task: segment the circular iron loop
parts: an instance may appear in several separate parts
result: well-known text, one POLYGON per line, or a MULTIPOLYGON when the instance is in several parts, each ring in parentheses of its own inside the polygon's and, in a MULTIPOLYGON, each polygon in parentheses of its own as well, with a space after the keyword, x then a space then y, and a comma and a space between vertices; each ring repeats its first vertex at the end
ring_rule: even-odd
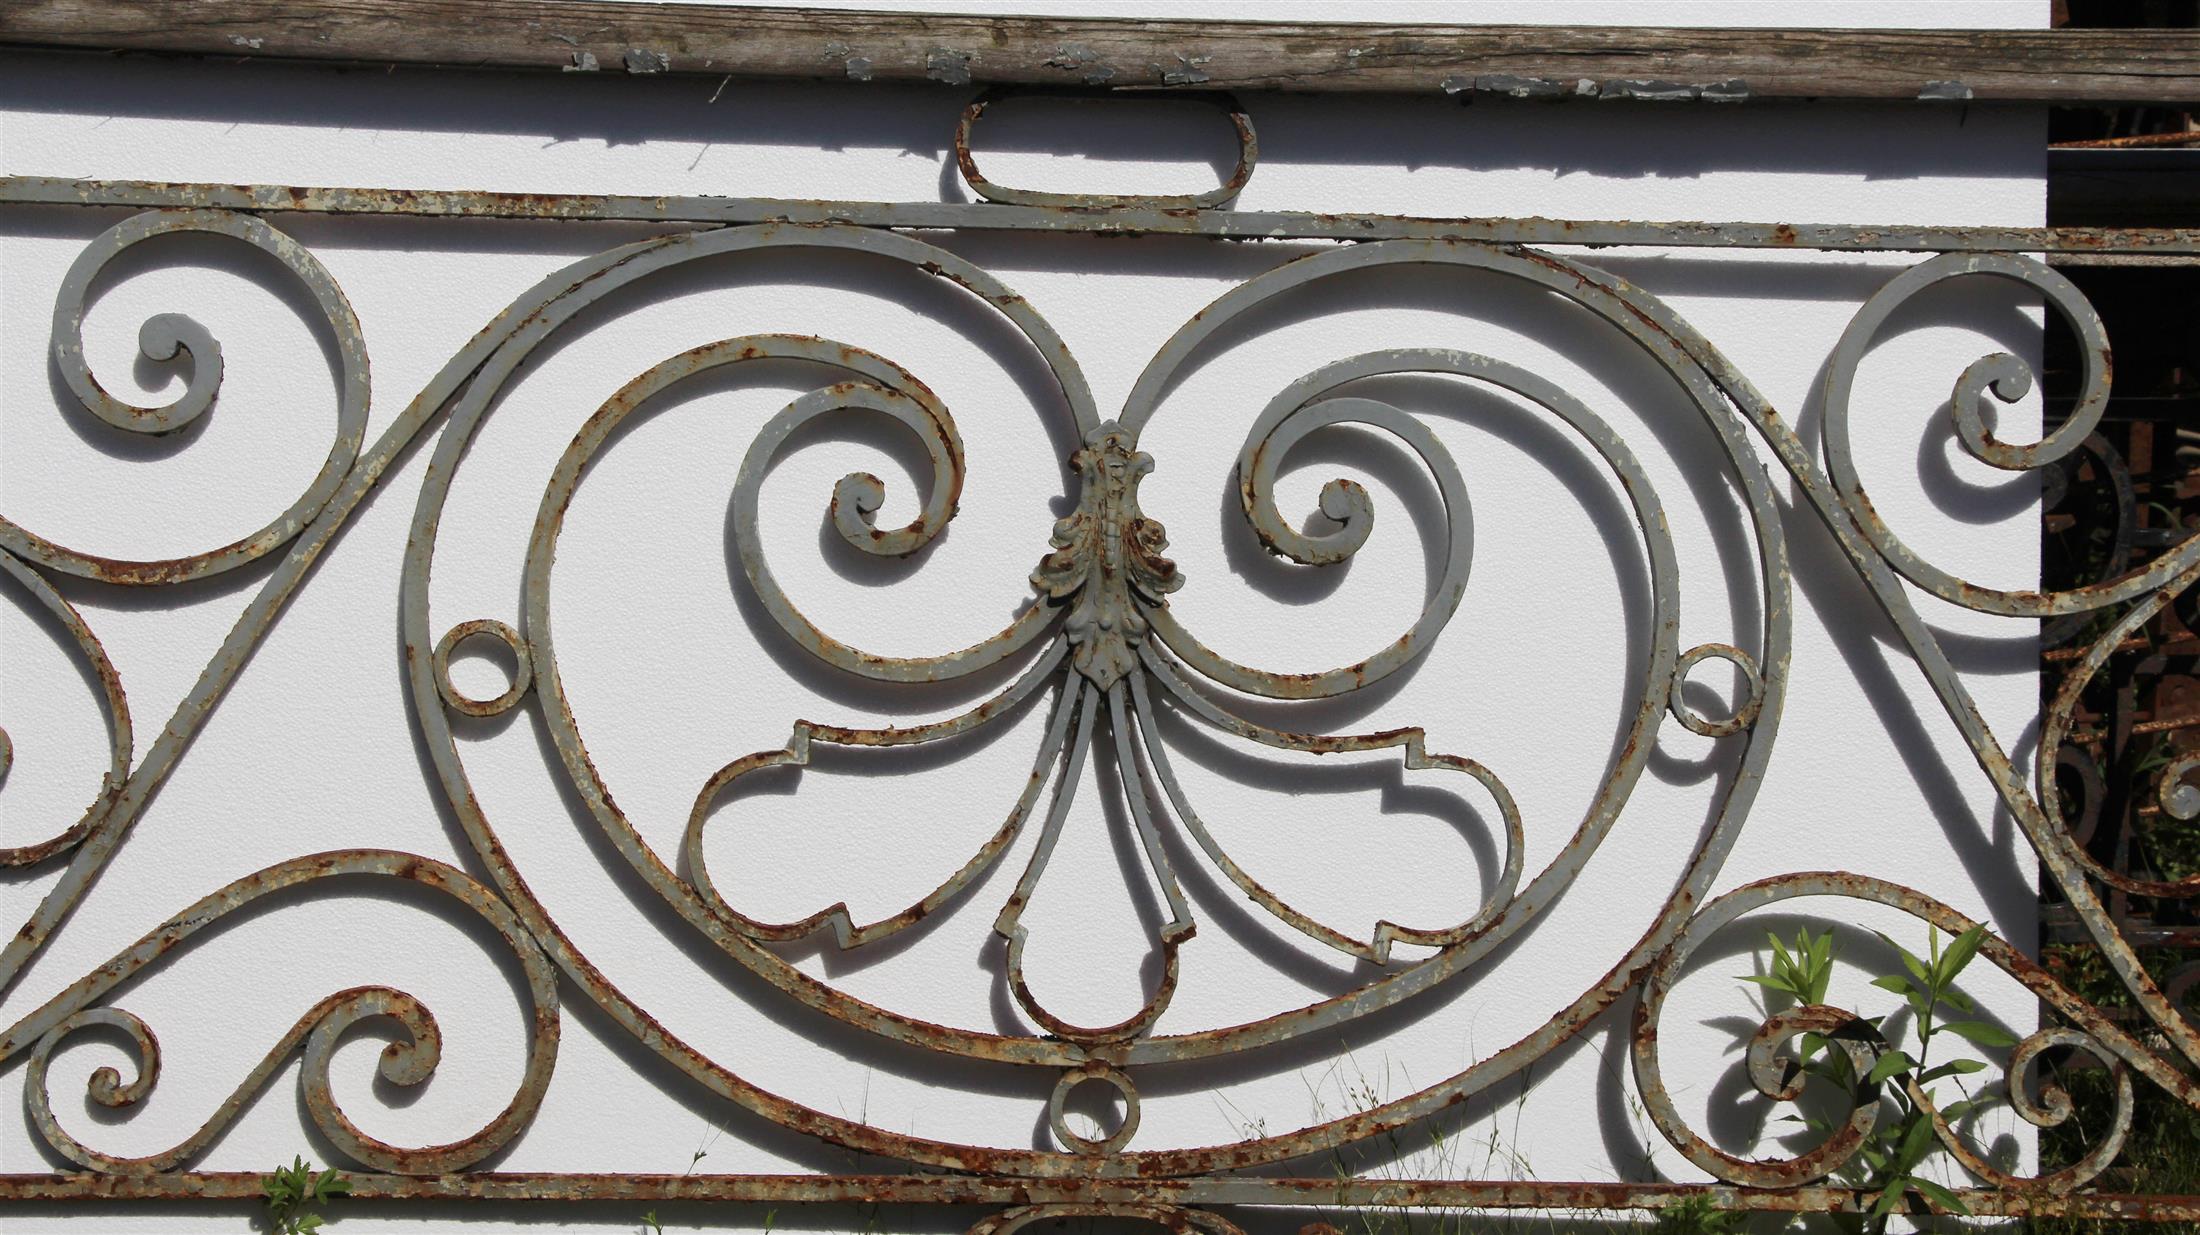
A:
POLYGON ((507 624, 495 619, 472 619, 451 628, 436 645, 433 654, 433 666, 438 692, 450 707, 466 715, 482 718, 497 716, 514 707, 531 687, 533 675, 527 648, 516 631, 507 624), (490 699, 476 699, 461 692, 450 676, 450 660, 459 646, 476 637, 493 639, 504 646, 515 659, 509 687, 502 693, 490 699))
POLYGON ((1089 1154, 1114 1154, 1132 1139, 1140 1123, 1140 1099, 1135 1085, 1125 1073, 1101 1061, 1091 1061, 1082 1066, 1064 1071, 1053 1088, 1048 1103, 1048 1115, 1050 1126, 1058 1142, 1067 1148, 1089 1154), (1090 1081, 1112 1086, 1124 1099, 1125 1111, 1122 1122, 1113 1133, 1102 1138, 1089 1138, 1072 1130, 1066 1120, 1066 1102, 1071 1092, 1090 1081))
POLYGON ((1671 715, 1690 731, 1706 737, 1721 738, 1739 732, 1755 722, 1763 696, 1763 680, 1753 657, 1731 644, 1707 643, 1693 648, 1681 656, 1677 663, 1668 694, 1668 709, 1671 715), (1723 659, 1739 670, 1744 679, 1745 698, 1727 719, 1717 721, 1706 718, 1685 702, 1684 695, 1691 670, 1705 659, 1723 659))

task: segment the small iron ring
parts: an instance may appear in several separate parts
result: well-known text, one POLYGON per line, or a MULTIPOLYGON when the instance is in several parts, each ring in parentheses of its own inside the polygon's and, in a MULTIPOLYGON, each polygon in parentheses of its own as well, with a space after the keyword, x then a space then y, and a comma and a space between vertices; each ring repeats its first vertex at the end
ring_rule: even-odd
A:
POLYGON ((494 717, 510 710, 526 693, 532 685, 531 664, 522 640, 510 625, 494 619, 473 619, 454 626, 439 641, 433 652, 433 669, 437 690, 447 704, 459 713, 480 718, 494 717), (491 638, 503 644, 513 656, 515 665, 510 685, 502 694, 487 700, 468 697, 458 690, 450 677, 450 660, 459 645, 476 636, 491 638))
POLYGON ((1679 658, 1668 693, 1668 709, 1671 715, 1690 731, 1706 737, 1719 738, 1737 733, 1753 724, 1759 712, 1764 692, 1763 678, 1752 656, 1731 644, 1707 643, 1691 649, 1679 658), (1698 663, 1711 658, 1722 659, 1735 666, 1744 677, 1745 697, 1732 715, 1723 720, 1711 720, 1694 711, 1685 701, 1683 695, 1691 671, 1698 663))
POLYGON ((1089 1154, 1114 1154, 1129 1142, 1136 1131, 1140 1120, 1139 1094, 1129 1076, 1112 1066, 1098 1061, 1088 1061, 1078 1067, 1066 1070, 1057 1081, 1048 1101, 1049 1123, 1058 1142, 1066 1148, 1089 1154), (1113 1134, 1101 1139, 1090 1138, 1072 1131, 1067 1124, 1065 1105, 1070 1093, 1082 1083, 1096 1079, 1111 1086, 1124 1098, 1125 1110, 1123 1121, 1113 1134))

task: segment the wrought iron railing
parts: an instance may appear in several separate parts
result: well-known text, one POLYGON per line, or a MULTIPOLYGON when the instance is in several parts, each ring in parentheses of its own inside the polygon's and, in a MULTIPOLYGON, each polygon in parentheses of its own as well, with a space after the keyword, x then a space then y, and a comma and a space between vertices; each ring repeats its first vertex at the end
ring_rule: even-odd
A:
MULTIPOLYGON (((1976 1179, 1954 1192, 1892 1186, 1900 1211, 2200 1219, 2200 1197, 2123 1196, 2095 1189, 2129 1127, 2133 1082, 2200 1108, 2200 1028, 2142 965, 2126 920, 2105 903, 2134 882, 2095 859, 2055 769, 2084 763, 2084 683, 2200 579, 2200 540, 2177 539, 2140 565, 2114 554, 2100 580, 2049 592, 1980 587, 1918 555, 1875 512, 1850 450, 1850 387, 1865 351, 1893 312, 1932 285, 1983 275, 2038 293, 2077 338, 2081 384, 2066 418, 2035 445, 2001 441, 1978 411, 1986 395, 2015 400, 2033 379, 2015 356, 1992 354, 1966 368, 1952 397, 1956 435, 1973 457, 2010 472, 2069 465, 2087 448, 2108 393, 2109 351, 2097 315, 2054 262, 2200 260, 2198 231, 1435 219, 1223 210, 1255 162, 1251 121, 1226 101, 1245 145, 1236 176, 1197 199, 1073 198, 996 187, 975 171, 967 117, 956 147, 978 204, 884 204, 5 179, 0 202, 137 208, 82 251, 54 305, 51 360, 69 394, 116 431, 166 434, 209 409, 222 382, 217 341, 189 318, 163 313, 144 324, 143 351, 197 362, 185 394, 162 407, 137 407, 103 390, 82 353, 82 317, 92 281, 132 246, 170 232, 220 237, 270 254, 306 289, 336 339, 341 398, 336 438, 311 484, 266 528, 211 553, 152 561, 93 556, 0 519, 0 564, 67 634, 106 695, 110 769, 81 820, 0 858, 61 873, 0 953, 0 983, 12 983, 70 917, 325 550, 415 444, 431 451, 403 568, 403 658, 422 740, 482 877, 403 851, 348 850, 289 860, 210 893, 0 1033, 0 1066, 21 1067, 37 1135, 68 1170, 0 1174, 0 1200, 259 1196, 258 1175, 188 1169, 273 1075, 301 1051, 304 1107, 365 1196, 909 1202, 996 1207, 973 1229, 1002 1234, 1044 1217, 1110 1213, 1214 1232, 1235 1229, 1216 1206, 1345 1205, 1865 1212, 1881 1195, 1833 1176, 1871 1144, 1885 1085, 1927 1110, 1926 1132, 1976 1179), (1841 1123, 1794 1159, 1748 1160, 1712 1144, 1675 1107, 1660 1072, 1659 1013, 1694 948, 1740 915, 1797 898, 1833 896, 1892 908, 1959 938, 1978 924, 1924 891, 1841 871, 1796 871, 1705 899, 1743 825, 1774 750, 1791 657, 1790 571, 1782 511, 1761 447, 1879 605, 2055 886, 2069 924, 2104 957, 2129 1009, 2110 1016, 2004 940, 1975 936, 1977 956, 2039 996, 2054 1020, 2006 1051, 2011 1105, 2039 1126, 2066 1121, 2071 1104, 2040 1072, 2046 1056, 2090 1055, 2116 1079, 2111 1118, 2073 1162, 2021 1178, 1977 1151, 1854 1013, 1810 1003, 1772 1013, 1750 1041, 1749 1076, 1768 1097, 1794 1099, 1806 1040, 1833 1044, 1856 1072, 1841 1123), (650 366, 603 406, 559 460, 533 529, 521 618, 432 626, 426 601, 444 503, 468 449, 516 371, 580 312, 627 287, 720 254, 764 250, 865 252, 963 287, 1028 340, 1076 423, 1076 505, 1034 549, 1033 602, 995 636, 946 656, 882 656, 829 637, 782 592, 754 529, 759 489, 775 448, 807 423, 852 408, 891 417, 922 443, 933 472, 921 513, 904 528, 877 528, 878 481, 850 475, 834 491, 830 524, 856 551, 889 557, 921 552, 955 516, 965 458, 951 411, 894 360, 823 338, 774 334, 732 336, 650 366), (1282 516, 1272 486, 1295 442, 1329 424, 1371 426, 1411 446, 1432 473, 1452 523, 1441 578, 1409 632, 1364 661, 1318 673, 1272 673, 1218 653, 1170 605, 1191 581, 1166 557, 1163 527, 1140 508, 1141 433, 1173 375, 1197 346, 1281 293, 1359 270, 1464 268, 1564 297, 1671 374, 1721 448, 1755 536, 1762 621, 1752 646, 1679 644, 1672 540, 1652 484, 1625 441, 1576 397, 1492 356, 1426 348, 1372 352, 1331 363, 1282 387, 1248 431, 1237 465, 1243 515, 1269 550, 1311 568, 1345 561, 1367 539, 1370 497, 1347 480, 1322 490, 1331 531, 1307 533, 1282 516), (841 376, 793 401, 759 433, 735 484, 738 569, 779 631, 828 665, 873 682, 939 682, 1020 664, 1012 685, 955 718, 902 729, 800 724, 786 747, 732 761, 700 790, 679 855, 646 844, 605 787, 566 702, 550 620, 551 572, 565 508, 600 447, 648 401, 702 373, 785 357, 828 365, 841 376), (1421 731, 1286 733, 1224 700, 1317 700, 1362 690, 1410 667, 1459 605, 1467 562, 1462 481, 1444 445, 1415 417, 1354 391, 1362 378, 1449 374, 1509 391, 1563 420, 1599 455, 1630 502, 1650 567, 1651 643, 1622 748, 1570 845, 1543 871, 1524 870, 1521 819, 1502 780, 1476 761, 1426 749, 1421 731), (419 1084, 438 1066, 438 1030, 418 999, 386 986, 337 991, 296 1021, 205 1125, 169 1150, 126 1159, 84 1145, 54 1119, 47 1061, 75 1033, 100 1026, 135 1043, 136 1075, 94 1072, 90 1099, 119 1108, 151 1092, 160 1060, 151 1028, 112 997, 173 949, 252 902, 338 875, 411 882, 449 898, 500 936, 523 972, 533 1034, 519 1091, 486 1125, 452 1144, 404 1148, 363 1133, 332 1096, 330 1056, 347 1028, 373 1017, 403 1026, 380 1066, 392 1084, 419 1084), (1011 1149, 933 1140, 792 1103, 677 1038, 602 973, 531 892, 474 794, 451 716, 490 716, 538 708, 575 795, 612 851, 704 938, 792 1001, 916 1050, 1051 1072, 1053 1148, 1011 1149), (1655 920, 1603 977, 1534 1033, 1437 1084, 1293 1132, 1186 1150, 1138 1146, 1140 1069, 1273 1048, 1441 989, 1525 931, 1564 893, 1606 836, 1667 722, 1735 747, 1738 770, 1655 920), (897 914, 861 922, 843 905, 791 923, 746 916, 718 895, 701 837, 717 796, 756 770, 807 762, 815 746, 908 747, 975 730, 1041 695, 1053 699, 1043 748, 1009 817, 953 876, 897 914), (1294 752, 1395 751, 1406 767, 1461 772, 1499 804, 1501 871, 1463 921, 1346 934, 1255 881, 1204 826, 1157 721, 1160 712, 1294 752), (623 220, 703 225, 587 257, 544 279, 491 322, 369 444, 365 355, 357 320, 324 266, 263 216, 302 213, 623 220), (1632 1008, 1631 1062, 1649 1118, 1672 1148, 1719 1182, 1703 1185, 1336 1177, 1247 1172, 1364 1142, 1434 1116, 1546 1058, 1613 1008, 1632 1008), (535 1119, 557 1056, 563 1000, 582 999, 701 1090, 785 1127, 910 1169, 857 1175, 540 1175, 479 1168, 535 1119), (1042 316, 996 276, 913 233, 933 228, 1347 241, 1256 276, 1219 298, 1156 353, 1120 412, 1104 415, 1068 349, 1042 316), (1585 260, 1537 245, 1908 251, 1929 255, 1874 293, 1832 349, 1817 443, 1806 443, 1736 367, 1665 303, 1585 260), (1111 744, 1143 858, 1166 902, 1161 965, 1141 1010, 1110 1026, 1074 1024, 1023 980, 1021 913, 1061 831, 1072 787, 1096 744, 1111 744), (1433 950, 1351 991, 1278 1016, 1190 1034, 1153 1032, 1178 985, 1177 946, 1197 928, 1160 835, 1172 823, 1246 897, 1286 926, 1351 957, 1381 963, 1401 941, 1433 950), (814 979, 766 944, 823 935, 845 950, 891 938, 966 891, 1028 830, 1037 844, 995 923, 1015 1003, 1044 1033, 985 1033, 910 1020, 814 979), (101 644, 55 579, 162 588, 256 564, 266 578, 176 714, 146 742, 101 644), (1910 589, 1983 613, 2041 621, 2076 654, 2031 761, 1987 725, 1910 589), (451 681, 452 653, 472 639, 500 643, 517 668, 501 696, 471 698, 451 681), (1730 714, 1707 715, 1682 696, 1691 668, 1726 661, 1746 685, 1730 714), (1094 1079, 1119 1093, 1125 1117, 1096 1137, 1065 1119, 1065 1095, 1094 1079)), ((2159 809, 2183 819, 2200 812, 2191 758, 2159 768, 2159 809)), ((2149 897, 2189 897, 2200 880, 2143 881, 2149 897)))

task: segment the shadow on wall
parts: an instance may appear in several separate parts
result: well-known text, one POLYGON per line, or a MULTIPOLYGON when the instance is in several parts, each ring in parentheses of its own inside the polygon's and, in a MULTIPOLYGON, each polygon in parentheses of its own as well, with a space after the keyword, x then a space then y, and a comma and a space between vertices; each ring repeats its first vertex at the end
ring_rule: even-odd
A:
MULTIPOLYGON (((0 108, 230 123, 242 118, 324 129, 507 134, 610 145, 724 141, 825 150, 892 150, 941 158, 950 171, 949 144, 957 116, 975 90, 939 86, 724 82, 707 79, 324 67, 239 60, 217 77, 195 64, 152 59, 14 55, 0 58, 0 108)), ((1485 100, 1468 107, 1444 96, 1419 99, 1268 95, 1254 109, 1264 163, 1549 170, 1606 177, 1686 177, 1727 168, 1884 176, 1891 164, 1890 145, 1931 138, 1935 176, 2006 176, 2008 152, 1994 144, 1947 142, 1941 133, 1967 124, 1970 107, 1925 113, 1905 104, 1828 106, 1802 142, 1792 115, 1808 103, 1620 107, 1485 100)), ((1029 101, 998 107, 980 124, 979 151, 1045 152, 1092 160, 1205 164, 1224 176, 1235 160, 1235 141, 1210 110, 1193 107, 1092 108, 1029 101)))

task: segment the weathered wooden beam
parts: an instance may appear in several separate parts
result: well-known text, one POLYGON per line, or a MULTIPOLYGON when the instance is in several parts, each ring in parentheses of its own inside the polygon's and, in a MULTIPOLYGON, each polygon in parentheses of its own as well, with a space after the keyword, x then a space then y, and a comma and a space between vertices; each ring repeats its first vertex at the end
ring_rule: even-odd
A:
POLYGON ((0 0, 0 45, 394 64, 792 79, 1079 86, 1119 89, 1182 88, 1724 101, 1782 98, 2020 101, 2071 104, 2200 104, 2200 30, 1813 30, 1332 24, 997 17, 553 0, 0 0))

